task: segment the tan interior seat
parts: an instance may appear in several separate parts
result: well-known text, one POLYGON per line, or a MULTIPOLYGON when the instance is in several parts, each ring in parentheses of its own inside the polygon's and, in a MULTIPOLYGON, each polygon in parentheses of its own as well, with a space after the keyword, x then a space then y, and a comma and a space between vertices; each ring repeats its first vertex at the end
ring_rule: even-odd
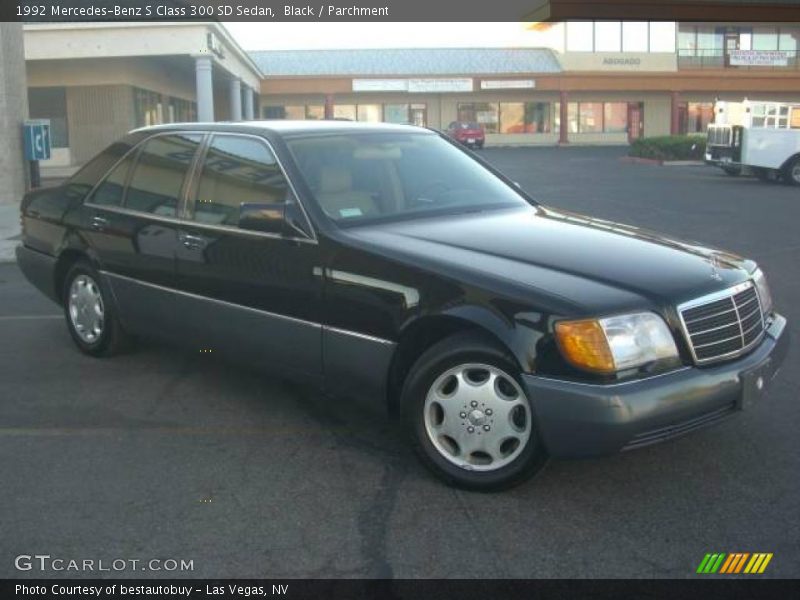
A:
POLYGON ((330 216, 337 219, 364 216, 375 216, 380 212, 373 198, 368 192, 352 190, 352 177, 350 171, 346 169, 326 166, 321 168, 318 190, 316 196, 323 210, 330 216))

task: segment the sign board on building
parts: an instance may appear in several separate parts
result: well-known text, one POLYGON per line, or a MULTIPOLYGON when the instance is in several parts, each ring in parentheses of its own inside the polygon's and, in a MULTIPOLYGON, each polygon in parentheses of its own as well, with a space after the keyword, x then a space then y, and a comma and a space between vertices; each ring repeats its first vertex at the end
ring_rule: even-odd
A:
POLYGON ((458 92, 472 92, 474 86, 472 78, 418 78, 418 79, 408 79, 408 92, 413 93, 427 93, 458 92))
POLYGON ((530 89, 535 87, 535 81, 530 79, 515 79, 513 80, 482 80, 480 87, 485 90, 504 89, 530 89))
POLYGON ((408 91, 407 79, 352 79, 352 91, 357 92, 400 91, 408 91))
POLYGON ((25 159, 30 161, 47 160, 51 158, 50 131, 50 119, 26 120, 23 127, 24 149, 25 159))
POLYGON ((788 57, 786 51, 740 50, 730 50, 729 53, 730 64, 734 66, 788 66, 788 57))
POLYGON ((353 92, 372 92, 395 91, 414 93, 473 92, 473 78, 413 78, 411 79, 352 79, 352 86, 353 92))

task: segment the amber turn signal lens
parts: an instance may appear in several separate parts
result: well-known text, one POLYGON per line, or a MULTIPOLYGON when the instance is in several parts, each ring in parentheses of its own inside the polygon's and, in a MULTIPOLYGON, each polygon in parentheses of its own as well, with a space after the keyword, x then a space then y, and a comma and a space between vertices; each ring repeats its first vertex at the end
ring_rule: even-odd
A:
POLYGON ((580 321, 566 321, 557 323, 555 327, 556 334, 560 348, 566 359, 575 366, 597 372, 608 373, 616 371, 612 354, 605 333, 599 322, 595 320, 582 320, 580 321))

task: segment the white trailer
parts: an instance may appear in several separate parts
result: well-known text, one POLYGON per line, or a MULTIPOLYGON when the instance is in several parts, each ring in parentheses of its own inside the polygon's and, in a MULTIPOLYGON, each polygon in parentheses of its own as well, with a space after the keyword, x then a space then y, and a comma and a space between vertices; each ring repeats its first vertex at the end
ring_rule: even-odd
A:
POLYGON ((705 158, 706 163, 721 167, 728 175, 751 174, 763 180, 781 180, 792 185, 800 185, 800 103, 750 101, 746 100, 742 102, 716 102, 714 108, 714 121, 708 128, 705 158))

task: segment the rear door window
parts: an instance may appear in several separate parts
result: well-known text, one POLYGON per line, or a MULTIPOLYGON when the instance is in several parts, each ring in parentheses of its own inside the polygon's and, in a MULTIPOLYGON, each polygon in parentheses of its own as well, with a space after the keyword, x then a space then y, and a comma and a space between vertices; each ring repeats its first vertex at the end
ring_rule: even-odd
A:
POLYGON ((97 187, 88 199, 89 203, 102 206, 122 206, 124 194, 124 188, 130 168, 134 159, 134 154, 130 154, 114 168, 108 175, 97 187))
POLYGON ((270 149, 260 140, 243 136, 215 135, 208 148, 197 188, 193 218, 199 222, 237 227, 241 203, 271 204, 288 202, 289 185, 270 149))
POLYGON ((177 215, 177 210, 187 173, 202 139, 201 134, 176 134, 174 135, 158 135, 146 141, 138 154, 125 199, 125 207, 135 211, 173 217, 177 215))

